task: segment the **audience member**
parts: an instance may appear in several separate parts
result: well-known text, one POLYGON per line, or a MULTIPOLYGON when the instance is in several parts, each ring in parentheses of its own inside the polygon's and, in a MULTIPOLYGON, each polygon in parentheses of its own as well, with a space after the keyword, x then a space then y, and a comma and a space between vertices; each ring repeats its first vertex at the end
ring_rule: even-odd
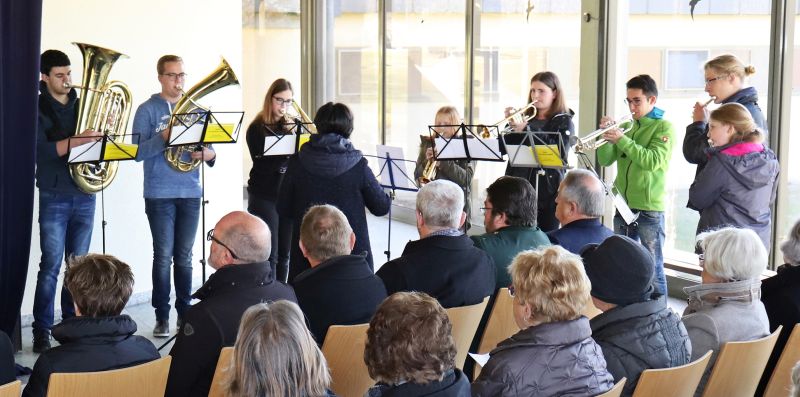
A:
POLYGON ((158 351, 148 339, 135 335, 138 326, 130 316, 121 314, 133 290, 134 277, 129 265, 112 256, 96 254, 71 259, 65 272, 64 285, 72 295, 76 316, 62 321, 53 328, 52 335, 61 344, 41 354, 34 365, 33 371, 23 393, 25 397, 46 396, 50 375, 56 373, 96 372, 134 366, 161 358, 158 351))
POLYGON ((388 262, 381 267, 377 274, 383 281, 389 294, 401 291, 418 291, 427 293, 437 299, 446 308, 476 304, 492 294, 495 286, 494 273, 494 266, 491 258, 486 252, 475 247, 469 237, 459 230, 465 219, 463 208, 463 192, 459 186, 448 180, 435 180, 420 188, 416 200, 416 221, 420 239, 408 243, 400 257, 388 262))
POLYGON ((653 257, 645 247, 626 236, 614 235, 600 243, 587 245, 582 252, 586 272, 591 284, 591 294, 594 305, 603 312, 591 320, 592 336, 601 347, 609 370, 617 383, 624 376, 627 380, 622 395, 631 396, 642 371, 653 368, 667 368, 687 364, 693 350, 686 329, 678 316, 668 308, 666 298, 655 289, 653 257))
POLYGON ((446 312, 436 299, 422 292, 398 292, 388 297, 379 307, 371 321, 368 330, 364 358, 370 377, 378 382, 367 393, 367 397, 413 397, 417 396, 462 397, 470 396, 470 388, 468 380, 455 365, 456 347, 451 331, 452 327, 446 312))
POLYGON ((9 336, 0 330, 0 385, 2 385, 16 380, 16 371, 14 359, 14 348, 9 336))
POLYGON ((793 367, 792 374, 791 373, 792 388, 791 392, 790 397, 800 397, 800 361, 793 367))
POLYGON ((606 392, 615 385, 612 375, 608 372, 601 348, 592 338, 589 320, 580 314, 588 302, 591 285, 584 271, 580 257, 557 246, 534 251, 521 252, 514 260, 509 269, 513 282, 511 290, 514 297, 513 312, 515 321, 521 331, 501 342, 491 352, 491 357, 472 386, 472 396, 523 395, 527 396, 596 395, 606 392))
POLYGON ((240 325, 226 387, 228 397, 274 396, 293 397, 323 397, 334 395, 327 390, 331 381, 325 358, 305 325, 303 314, 295 303, 285 300, 281 300, 270 304, 259 303, 252 306, 244 312, 240 325))
POLYGON ((293 282, 299 305, 307 317, 310 329, 318 344, 322 345, 329 325, 349 325, 369 322, 378 306, 387 296, 383 283, 370 268, 364 254, 350 255, 356 238, 344 214, 334 206, 328 205, 312 206, 303 218, 300 233, 300 249, 308 260, 311 268, 299 274, 293 282))
POLYGON ((692 343, 692 360, 699 358, 711 349, 714 353, 695 394, 701 395, 720 348, 725 342, 754 340, 769 335, 769 321, 764 306, 760 300, 760 275, 765 270, 768 259, 767 252, 758 235, 753 230, 728 227, 712 232, 702 233, 696 238, 701 251, 700 260, 702 284, 684 288, 688 296, 688 305, 684 312, 683 320, 692 343))
POLYGON ((519 252, 538 248, 549 244, 546 234, 537 227, 537 194, 530 182, 522 177, 504 176, 499 178, 487 188, 487 196, 484 202, 484 225, 487 232, 483 235, 471 237, 476 247, 483 249, 492 257, 495 267, 495 289, 508 287, 511 281, 508 271, 508 267, 519 252))
POLYGON ((170 353, 172 359, 166 392, 166 396, 204 396, 208 393, 221 349, 234 344, 240 320, 245 310, 253 304, 283 299, 297 301, 292 288, 275 280, 268 259, 271 249, 271 235, 267 225, 259 218, 245 212, 237 211, 225 215, 207 235, 207 239, 212 242, 210 248, 209 265, 217 271, 191 296, 201 301, 188 309, 174 345, 170 353))
POLYGON ((556 210, 555 214, 562 227, 547 234, 553 244, 560 245, 572 253, 579 254, 584 246, 591 243, 598 244, 614 234, 612 230, 606 227, 601 223, 600 218, 604 214, 605 194, 605 187, 593 172, 583 169, 573 169, 568 172, 559 187, 556 199, 556 210))

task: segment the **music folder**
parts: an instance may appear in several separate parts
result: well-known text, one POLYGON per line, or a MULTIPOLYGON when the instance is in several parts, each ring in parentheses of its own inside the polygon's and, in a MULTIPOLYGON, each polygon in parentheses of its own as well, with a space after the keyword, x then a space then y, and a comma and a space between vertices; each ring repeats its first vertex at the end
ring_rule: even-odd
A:
POLYGON ((173 114, 170 119, 171 126, 167 146, 184 146, 188 145, 236 143, 240 132, 244 111, 213 111, 207 110, 200 112, 193 112, 173 114))
POLYGON ((262 156, 268 156, 291 155, 298 152, 302 146, 310 140, 311 133, 307 125, 312 124, 296 121, 295 123, 287 124, 288 123, 265 124, 265 135, 264 148, 262 156), (283 128, 288 126, 288 130, 283 128))
POLYGON ((535 132, 527 131, 525 132, 512 132, 501 135, 504 147, 509 159, 509 165, 513 167, 546 168, 561 169, 568 168, 562 158, 562 148, 564 148, 560 132, 535 132), (541 135, 556 136, 558 140, 558 144, 548 144, 541 138, 536 135, 541 135))
MULTIPOLYGON (((75 144, 73 147, 73 142, 86 140, 86 138, 73 136, 68 138, 68 158, 67 162, 70 164, 93 163, 111 161, 117 161, 134 160, 138 151, 138 145, 127 143, 117 142, 109 135, 104 135, 91 142, 82 144, 75 144)), ((123 140, 132 134, 122 134, 123 140)))

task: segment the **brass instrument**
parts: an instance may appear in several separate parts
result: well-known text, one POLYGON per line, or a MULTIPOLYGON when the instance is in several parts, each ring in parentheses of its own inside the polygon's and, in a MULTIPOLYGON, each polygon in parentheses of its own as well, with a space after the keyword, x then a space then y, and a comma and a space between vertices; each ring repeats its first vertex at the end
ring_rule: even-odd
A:
MULTIPOLYGON (((283 115, 286 120, 286 123, 295 123, 295 121, 300 121, 303 123, 309 123, 308 128, 311 133, 317 133, 316 127, 313 123, 313 121, 296 101, 292 101, 292 107, 290 108, 292 111, 287 110, 283 115)), ((302 131, 298 131, 299 134, 302 131)))
MULTIPOLYGON (((72 43, 78 46, 83 56, 83 66, 82 83, 76 86, 64 83, 65 88, 77 88, 80 92, 77 105, 78 111, 75 136, 87 129, 103 133, 107 138, 119 143, 123 141, 131 109, 132 95, 127 85, 119 81, 106 82, 113 64, 119 59, 127 56, 116 51, 84 43, 72 43)), ((93 194, 107 187, 115 178, 118 166, 117 162, 102 162, 97 164, 84 163, 70 165, 70 175, 79 189, 86 193, 93 194)))
MULTIPOLYGON (((420 186, 428 183, 432 181, 436 178, 438 161, 432 159, 428 159, 426 163, 421 175, 418 180, 420 186)), ((428 140, 432 143, 431 147, 433 147, 434 140, 430 137, 426 136, 419 136, 423 141, 428 140)))
MULTIPOLYGON (((179 87, 183 93, 182 97, 178 101, 172 111, 172 115, 190 113, 197 110, 207 111, 208 109, 197 103, 196 101, 208 94, 221 88, 231 85, 239 85, 238 80, 233 70, 225 59, 223 58, 218 66, 207 76, 185 92, 179 87)), ((202 160, 200 159, 191 159, 190 154, 197 147, 191 146, 178 146, 167 148, 164 153, 165 158, 170 166, 174 169, 180 172, 188 172, 199 166, 202 160)))
POLYGON ((624 134, 631 130, 633 126, 633 113, 629 113, 610 123, 584 136, 586 137, 578 138, 573 150, 577 153, 584 153, 590 150, 594 150, 609 142, 602 138, 603 134, 608 131, 614 129, 620 129, 624 134))

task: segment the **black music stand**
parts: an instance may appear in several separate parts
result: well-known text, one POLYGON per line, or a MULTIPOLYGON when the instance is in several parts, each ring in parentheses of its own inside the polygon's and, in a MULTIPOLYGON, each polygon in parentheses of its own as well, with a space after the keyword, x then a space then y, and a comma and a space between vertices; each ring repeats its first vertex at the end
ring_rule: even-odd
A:
MULTIPOLYGON (((82 144, 77 144, 78 140, 84 141, 88 138, 73 136, 68 138, 68 164, 72 165, 85 164, 90 167, 100 167, 102 163, 106 163, 133 160, 135 160, 139 145, 116 142, 109 134, 105 134, 93 142, 82 144), (72 142, 76 142, 75 146, 72 142)), ((106 230, 107 222, 105 217, 104 202, 105 180, 107 168, 99 172, 101 180, 101 187, 100 191, 101 201, 101 215, 102 253, 106 254, 106 230)), ((121 134, 123 140, 125 136, 139 135, 137 134, 121 134)))
MULTIPOLYGON (((377 145, 375 157, 379 160, 379 170, 377 177, 381 180, 380 185, 385 188, 390 189, 390 200, 393 202, 396 197, 396 190, 415 192, 417 191, 415 179, 409 176, 404 165, 407 163, 415 164, 415 162, 403 158, 401 148, 381 145, 377 145), (395 153, 393 157, 392 152, 395 153)), ((391 201, 388 216, 388 225, 387 248, 384 252, 387 257, 387 262, 392 259, 390 250, 391 244, 392 205, 391 201)))
POLYGON ((303 144, 309 141, 311 132, 308 126, 314 123, 303 123, 300 119, 296 119, 291 123, 284 123, 264 124, 265 128, 265 135, 264 148, 263 152, 260 156, 264 157, 269 156, 287 156, 298 152, 303 144))
POLYGON ((534 188, 539 193, 539 177, 545 174, 544 169, 548 169, 565 170, 570 168, 566 162, 562 155, 566 153, 566 147, 564 143, 560 132, 548 132, 544 131, 538 132, 528 130, 521 132, 512 132, 501 135, 501 139, 503 143, 501 150, 505 151, 509 158, 509 166, 521 168, 534 168, 538 169, 534 188), (556 144, 549 144, 545 141, 544 137, 555 137, 558 143, 556 144))
POLYGON ((485 138, 481 136, 488 131, 491 137, 491 130, 495 131, 494 137, 498 135, 498 131, 497 126, 473 125, 467 125, 463 123, 459 125, 448 125, 428 126, 431 140, 433 144, 434 152, 434 160, 466 160, 471 161, 475 160, 500 162, 505 161, 502 156, 498 138, 485 138), (436 130, 443 127, 455 127, 456 131, 451 138, 446 138, 436 130))

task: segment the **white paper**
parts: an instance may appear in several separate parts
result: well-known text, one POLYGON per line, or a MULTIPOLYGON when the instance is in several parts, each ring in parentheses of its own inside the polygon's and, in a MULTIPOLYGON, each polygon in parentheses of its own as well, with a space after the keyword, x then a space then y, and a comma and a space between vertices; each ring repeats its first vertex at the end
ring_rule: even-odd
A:
POLYGON ((464 147, 462 139, 458 138, 453 138, 448 141, 443 138, 437 136, 434 140, 434 145, 437 153, 436 158, 437 160, 456 159, 462 159, 466 157, 466 153, 464 147))
POLYGON ((394 180, 394 186, 398 188, 416 189, 415 181, 413 179, 413 173, 409 174, 406 166, 407 162, 405 159, 402 148, 398 147, 381 145, 376 145, 376 154, 378 158, 379 165, 378 169, 381 177, 381 185, 386 186, 392 186, 392 182, 390 177, 389 164, 387 164, 387 158, 391 158, 391 174, 394 180))
POLYGON ((622 196, 618 193, 613 194, 613 203, 623 220, 629 225, 635 221, 638 217, 638 214, 634 214, 631 210, 622 196))
POLYGON ((188 127, 188 128, 181 125, 173 125, 168 144, 172 146, 200 143, 204 127, 204 123, 198 122, 188 127))
POLYGON ((489 360, 490 356, 490 354, 489 353, 483 354, 472 353, 468 353, 470 357, 472 357, 476 362, 476 363, 482 367, 484 367, 489 360))
POLYGON ((532 148, 527 145, 505 145, 509 160, 509 165, 516 167, 523 166, 538 166, 539 164, 533 155, 532 148))
POLYGON ((263 156, 290 155, 295 153, 297 135, 293 134, 286 134, 288 135, 269 136, 265 137, 264 150, 263 156))
MULTIPOLYGON (((496 160, 501 159, 498 138, 479 139, 475 138, 469 138, 466 140, 469 151, 469 157, 473 160, 496 160)), ((437 151, 436 160, 442 160, 463 159, 467 157, 462 138, 452 138, 449 143, 442 138, 437 137, 435 140, 435 147, 437 151)))
POLYGON ((102 140, 99 140, 70 148, 68 163, 77 163, 93 161, 100 161, 102 153, 102 140))

